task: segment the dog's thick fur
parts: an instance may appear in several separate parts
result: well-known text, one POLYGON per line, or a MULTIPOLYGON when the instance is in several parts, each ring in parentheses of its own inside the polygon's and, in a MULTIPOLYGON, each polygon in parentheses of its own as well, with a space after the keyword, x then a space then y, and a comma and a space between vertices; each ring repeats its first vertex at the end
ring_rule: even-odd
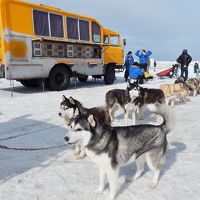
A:
POLYGON ((165 104, 165 97, 163 91, 159 89, 145 88, 139 86, 138 88, 139 90, 139 96, 134 100, 135 104, 139 106, 139 110, 138 119, 144 119, 144 109, 146 105, 150 104, 154 104, 156 107, 158 111, 159 109, 159 107, 165 104))
POLYGON ((187 84, 189 88, 189 90, 193 92, 193 96, 195 96, 200 93, 200 80, 196 78, 190 78, 192 79, 188 79, 187 84))
MULTIPOLYGON (((168 116, 165 112, 161 113, 164 120, 162 124, 158 125, 143 124, 139 125, 123 127, 111 127, 101 122, 93 115, 81 115, 74 120, 72 124, 72 131, 65 137, 65 141, 69 144, 75 144, 80 141, 84 145, 87 154, 97 165, 99 169, 99 185, 97 193, 102 193, 105 186, 105 179, 107 175, 110 188, 110 199, 114 199, 117 191, 117 184, 120 166, 132 161, 136 160, 137 171, 134 177, 134 180, 141 176, 144 169, 145 160, 150 168, 154 172, 154 176, 151 185, 152 188, 156 187, 159 178, 160 168, 163 158, 168 146, 166 135, 170 130, 168 124, 168 116)), ((132 181, 133 177, 129 177, 126 181, 132 181)))
MULTIPOLYGON (((92 114, 96 116, 99 120, 108 125, 110 125, 111 121, 108 111, 107 107, 103 106, 90 108, 86 108, 77 100, 71 97, 67 98, 63 95, 62 101, 60 104, 60 112, 57 114, 61 117, 64 118, 65 121, 68 126, 70 126, 72 122, 75 118, 76 117, 81 114, 92 114)), ((81 144, 77 144, 76 146, 75 153, 77 159, 82 159, 85 157, 85 153, 84 149, 81 144)))
POLYGON ((162 84, 161 83, 160 88, 164 93, 166 101, 166 105, 172 104, 171 105, 171 106, 175 106, 174 105, 176 99, 180 99, 181 101, 186 102, 188 99, 189 101, 189 89, 187 85, 185 83, 179 82, 180 83, 170 84, 162 84))
POLYGON ((108 108, 111 121, 114 121, 114 117, 115 113, 119 107, 120 106, 123 108, 124 112, 125 125, 128 125, 128 117, 129 113, 133 113, 132 114, 133 125, 135 125, 135 114, 138 108, 139 107, 135 105, 134 100, 138 95, 138 86, 136 82, 130 83, 132 82, 128 81, 128 85, 126 89, 127 90, 121 89, 114 89, 107 92, 105 98, 106 107, 108 108))

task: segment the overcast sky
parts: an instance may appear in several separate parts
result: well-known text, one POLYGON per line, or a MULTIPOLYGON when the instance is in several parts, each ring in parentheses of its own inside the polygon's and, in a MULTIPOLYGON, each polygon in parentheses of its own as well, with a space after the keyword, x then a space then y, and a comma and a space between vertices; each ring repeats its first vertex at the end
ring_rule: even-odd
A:
POLYGON ((138 49, 144 48, 153 51, 152 57, 157 60, 175 60, 184 49, 188 49, 188 53, 193 57, 193 60, 200 60, 200 0, 121 0, 26 0, 32 2, 45 4, 60 8, 63 10, 71 12, 96 18, 103 26, 121 34, 121 38, 127 38, 126 52, 130 50, 134 52, 138 49))

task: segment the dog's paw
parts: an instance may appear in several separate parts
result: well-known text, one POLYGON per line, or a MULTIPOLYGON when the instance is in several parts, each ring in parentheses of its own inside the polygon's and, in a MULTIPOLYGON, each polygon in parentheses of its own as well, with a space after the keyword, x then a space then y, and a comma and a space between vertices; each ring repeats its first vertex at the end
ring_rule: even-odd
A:
POLYGON ((114 194, 110 194, 109 196, 109 200, 114 200, 115 199, 115 195, 114 194))
POLYGON ((103 194, 104 189, 100 188, 99 188, 95 191, 96 195, 103 194))
POLYGON ((76 151, 75 150, 74 155, 79 155, 81 151, 79 150, 80 151, 76 151))
POLYGON ((86 154, 83 155, 79 154, 75 156, 77 160, 81 160, 85 158, 86 156, 86 154))
POLYGON ((153 182, 149 184, 149 188, 152 189, 156 188, 157 184, 158 183, 153 183, 153 182))
POLYGON ((127 177, 125 179, 126 182, 133 182, 134 178, 131 176, 127 177))

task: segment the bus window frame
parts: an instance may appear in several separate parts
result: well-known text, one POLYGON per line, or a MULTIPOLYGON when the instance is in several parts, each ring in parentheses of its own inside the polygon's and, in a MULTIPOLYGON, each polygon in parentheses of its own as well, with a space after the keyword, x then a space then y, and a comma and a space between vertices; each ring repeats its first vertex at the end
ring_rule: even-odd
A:
POLYGON ((109 45, 109 35, 107 33, 106 35, 103 35, 103 39, 104 41, 104 36, 106 36, 108 38, 108 42, 106 44, 103 40, 103 44, 109 45))
POLYGON ((65 24, 66 28, 66 33, 67 39, 70 41, 75 41, 73 40, 78 41, 79 41, 83 43, 89 42, 87 43, 91 42, 91 30, 90 32, 91 26, 91 21, 89 20, 85 20, 87 19, 80 18, 69 16, 65 16, 66 22, 66 26, 65 24), (77 22, 78 34, 78 39, 73 39, 69 38, 68 33, 67 25, 68 21, 67 19, 68 17, 70 18, 77 19, 78 24, 77 22), (81 40, 80 37, 80 24, 79 20, 86 21, 89 23, 89 40, 81 40))
POLYGON ((96 21, 92 21, 91 24, 92 28, 91 26, 92 30, 92 42, 95 43, 100 44, 102 41, 102 37, 101 39, 102 35, 102 32, 101 34, 102 30, 101 27, 96 21), (94 41, 93 32, 93 23, 94 23, 99 26, 100 30, 100 41, 98 42, 94 41))
POLYGON ((42 9, 37 9, 33 8, 32 11, 32 25, 34 33, 35 36, 46 37, 50 37, 50 33, 49 20, 49 16, 48 11, 40 10, 42 9), (35 26, 34 21, 34 10, 37 11, 43 12, 48 14, 48 23, 49 35, 48 36, 40 35, 36 34, 35 26))
POLYGON ((118 35, 110 35, 110 45, 112 46, 116 46, 114 47, 120 46, 119 37, 118 35), (113 37, 117 37, 117 45, 115 45, 111 43, 111 38, 113 37))
POLYGON ((39 9, 37 9, 33 8, 32 11, 32 21, 34 34, 35 36, 44 37, 52 38, 63 39, 65 38, 65 34, 64 23, 64 19, 63 15, 57 13, 46 11, 39 9), (36 34, 35 30, 34 21, 34 10, 37 11, 43 12, 48 14, 48 23, 49 35, 47 36, 40 35, 36 34), (50 14, 54 14, 62 17, 63 29, 63 37, 52 37, 51 32, 51 27, 50 18, 50 14))
POLYGON ((64 39, 65 38, 65 34, 64 23, 64 19, 63 15, 52 12, 49 12, 49 22, 50 30, 50 34, 52 38, 57 38, 64 39), (62 17, 63 31, 63 37, 52 37, 51 32, 51 27, 50 14, 52 14, 57 15, 62 17))

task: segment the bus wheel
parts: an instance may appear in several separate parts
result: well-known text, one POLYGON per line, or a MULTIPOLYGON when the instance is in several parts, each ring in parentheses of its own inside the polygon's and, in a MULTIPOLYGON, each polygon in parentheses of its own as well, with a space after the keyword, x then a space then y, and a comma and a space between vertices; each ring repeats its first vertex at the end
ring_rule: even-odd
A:
POLYGON ((78 77, 78 80, 81 82, 86 82, 88 78, 88 76, 83 76, 85 77, 78 77))
POLYGON ((56 91, 60 91, 65 89, 69 86, 70 82, 70 75, 69 71, 66 67, 59 65, 61 66, 58 66, 52 69, 52 71, 50 73, 48 83, 50 89, 56 91))
POLYGON ((27 80, 20 80, 20 82, 23 86, 33 88, 39 87, 41 85, 41 81, 38 79, 29 79, 27 80))
POLYGON ((111 65, 107 67, 106 72, 104 76, 104 80, 105 84, 110 85, 111 83, 112 85, 115 79, 115 69, 113 65, 111 65))

